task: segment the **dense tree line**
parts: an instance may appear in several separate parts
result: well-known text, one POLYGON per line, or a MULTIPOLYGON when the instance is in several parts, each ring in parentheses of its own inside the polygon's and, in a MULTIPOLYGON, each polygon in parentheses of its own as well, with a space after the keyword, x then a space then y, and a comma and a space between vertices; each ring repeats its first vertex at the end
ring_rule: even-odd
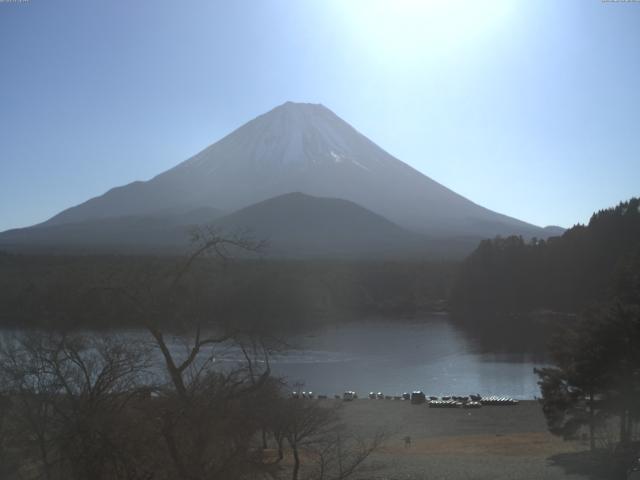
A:
POLYGON ((614 478, 624 478, 626 470, 637 453, 637 448, 632 442, 640 439, 640 200, 634 199, 594 214, 587 226, 574 227, 562 236, 545 242, 536 240, 526 243, 520 238, 497 239, 483 242, 463 266, 454 290, 455 306, 460 309, 475 308, 494 313, 494 318, 505 318, 512 323, 511 330, 522 336, 529 328, 538 329, 540 324, 528 321, 514 321, 514 316, 499 316, 494 312, 520 312, 538 309, 550 309, 577 313, 573 315, 556 316, 545 336, 554 331, 549 346, 548 367, 537 369, 542 397, 540 401, 551 432, 566 438, 588 437, 592 451, 598 448, 616 452, 613 456, 598 457, 613 468, 614 478))
POLYGON ((547 240, 533 239, 527 242, 521 237, 498 238, 482 241, 476 250, 464 261, 454 285, 452 293, 452 303, 458 311, 523 312, 544 309, 565 312, 579 312, 591 303, 607 300, 625 281, 627 290, 632 291, 637 285, 637 270, 640 253, 640 199, 634 198, 615 207, 596 212, 586 226, 578 225, 568 230, 560 237, 553 237, 547 240))
MULTIPOLYGON (((193 280, 182 287, 183 303, 209 311, 209 316, 232 322, 253 322, 279 329, 305 328, 324 322, 380 315, 410 316, 426 310, 443 307, 444 301, 449 295, 457 264, 448 262, 368 261, 307 261, 263 260, 257 256, 212 264, 199 258, 193 267, 193 280)), ((0 326, 40 326, 62 328, 110 328, 140 326, 125 299, 115 298, 100 287, 116 282, 135 284, 138 290, 154 291, 181 261, 181 257, 92 255, 76 256, 0 254, 0 326)), ((176 319, 165 314, 165 325, 180 325, 176 319)))

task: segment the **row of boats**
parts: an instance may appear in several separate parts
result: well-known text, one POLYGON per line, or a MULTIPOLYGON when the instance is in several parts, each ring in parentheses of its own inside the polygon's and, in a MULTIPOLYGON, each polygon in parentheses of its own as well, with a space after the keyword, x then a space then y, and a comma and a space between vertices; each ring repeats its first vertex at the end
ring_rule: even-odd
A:
POLYGON ((513 405, 518 404, 518 400, 508 397, 503 397, 489 396, 491 397, 482 398, 480 402, 484 405, 513 405))
MULTIPOLYGON (((420 404, 427 403, 430 408, 479 408, 484 405, 498 406, 519 404, 517 400, 510 397, 498 396, 494 396, 482 397, 480 394, 464 396, 427 396, 421 391, 414 391, 411 393, 405 392, 401 395, 385 395, 381 392, 369 392, 368 399, 379 400, 400 400, 409 401, 413 404, 420 404)), ((328 399, 326 395, 316 395, 311 391, 294 392, 290 395, 294 398, 312 399, 316 398, 321 399, 328 399)), ((345 401, 352 401, 358 399, 357 393, 353 391, 345 391, 342 396, 338 394, 334 395, 334 399, 341 399, 345 401)))
MULTIPOLYGON (((518 403, 518 400, 508 397, 500 397, 496 396, 482 397, 480 394, 464 396, 444 396, 440 397, 434 396, 427 396, 421 391, 415 391, 410 394, 407 391, 400 396, 391 397, 394 399, 410 400, 412 404, 417 404, 428 403, 429 407, 436 408, 454 408, 458 407, 467 408, 478 408, 484 405, 514 405, 518 403)), ((380 392, 376 393, 370 392, 369 399, 389 399, 389 397, 384 395, 380 392)))
POLYGON ((451 400, 429 400, 427 405, 431 408, 480 408, 482 405, 482 403, 478 401, 458 401, 450 399, 451 400))

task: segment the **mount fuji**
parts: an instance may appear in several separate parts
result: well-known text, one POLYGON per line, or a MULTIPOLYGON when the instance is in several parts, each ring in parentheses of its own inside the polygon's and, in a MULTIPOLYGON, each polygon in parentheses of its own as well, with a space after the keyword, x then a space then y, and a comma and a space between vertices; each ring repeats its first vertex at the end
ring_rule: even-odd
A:
MULTIPOLYGON (((315 197, 345 200, 374 214, 375 218, 389 222, 411 235, 420 234, 428 241, 445 241, 462 238, 472 240, 500 235, 549 236, 544 229, 484 208, 454 192, 389 154, 323 105, 287 102, 252 120, 187 160, 147 181, 139 181, 111 189, 106 193, 63 211, 40 225, 0 233, 0 244, 13 244, 46 243, 48 236, 56 244, 65 244, 65 232, 75 232, 74 242, 83 242, 80 232, 100 223, 103 230, 113 225, 113 234, 122 240, 127 238, 127 225, 143 225, 151 220, 156 227, 163 225, 174 232, 167 244, 175 241, 176 228, 230 214, 265 200, 295 192, 315 197)), ((144 247, 144 236, 138 235, 140 245, 144 247)), ((89 244, 97 241, 94 237, 85 239, 89 244)), ((281 207, 291 202, 274 202, 281 207)))

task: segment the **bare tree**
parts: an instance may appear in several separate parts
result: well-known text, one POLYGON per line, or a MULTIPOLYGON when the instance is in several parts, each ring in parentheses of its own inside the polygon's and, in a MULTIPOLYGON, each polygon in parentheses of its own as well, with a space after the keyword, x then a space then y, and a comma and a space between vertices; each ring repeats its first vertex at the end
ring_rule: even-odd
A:
POLYGON ((15 447, 15 443, 12 438, 10 426, 11 402, 9 394, 7 390, 7 382, 0 370, 0 478, 8 478, 16 473, 17 467, 17 462, 10 450, 15 447))
POLYGON ((376 432, 372 438, 368 440, 349 433, 344 427, 338 426, 318 443, 315 449, 315 462, 314 469, 307 478, 311 480, 344 480, 358 472, 370 455, 381 447, 386 438, 386 434, 382 431, 376 432))
POLYGON ((224 318, 214 318, 208 301, 217 275, 228 267, 232 258, 240 252, 256 253, 262 248, 262 244, 240 235, 224 236, 214 229, 204 227, 193 231, 193 251, 167 271, 147 270, 136 278, 109 279, 103 290, 108 290, 127 300, 141 323, 151 335, 161 356, 168 381, 157 400, 156 420, 174 478, 205 480, 236 477, 265 468, 261 452, 255 448, 255 437, 264 422, 264 412, 255 405, 260 405, 270 379, 269 351, 274 346, 269 333, 250 323, 226 322, 224 318), (216 350, 233 347, 240 351, 244 362, 231 369, 213 368, 216 350), (184 350, 178 351, 169 330, 179 331, 184 350))
POLYGON ((144 349, 126 347, 115 341, 105 338, 43 334, 31 334, 4 340, 0 354, 0 370, 6 382, 6 394, 9 399, 10 422, 8 427, 13 433, 14 446, 19 456, 29 460, 22 464, 49 480, 56 478, 99 479, 116 478, 119 470, 131 470, 130 465, 124 465, 127 443, 120 440, 126 437, 123 413, 129 406, 140 380, 140 375, 144 370, 144 349))
POLYGON ((281 434, 286 440, 293 458, 293 464, 290 474, 292 480, 343 480, 355 474, 369 456, 381 446, 385 438, 384 432, 376 432, 371 439, 361 438, 349 432, 345 425, 340 422, 340 405, 333 402, 329 403, 317 400, 290 398, 282 398, 279 410, 272 412, 274 437, 281 434))
MULTIPOLYGON (((279 478, 284 474, 293 478, 344 479, 355 471, 379 443, 358 441, 339 428, 337 408, 324 403, 288 400, 282 393, 283 383, 271 375, 270 353, 282 345, 267 327, 256 321, 227 320, 217 314, 210 301, 214 280, 228 268, 237 252, 258 252, 262 244, 237 236, 226 237, 211 229, 196 230, 193 252, 169 268, 166 261, 141 262, 107 275, 102 284, 87 290, 77 305, 65 297, 62 315, 81 316, 86 305, 114 316, 125 303, 127 316, 135 318, 151 335, 155 358, 140 345, 110 341, 108 337, 55 334, 36 334, 10 340, 5 338, 0 353, 0 372, 6 380, 7 413, 1 419, 8 418, 13 458, 25 458, 23 465, 33 470, 10 473, 50 480, 66 479, 125 480, 197 480, 279 478), (220 365, 217 361, 220 351, 235 351, 237 363, 220 365), (278 447, 278 458, 271 458, 264 452, 272 437, 278 447), (292 469, 285 466, 285 440, 295 460, 292 469)), ((0 429, 0 448, 5 431, 0 429)))
POLYGON ((330 407, 324 407, 320 405, 318 401, 309 401, 292 398, 287 400, 287 406, 286 413, 282 419, 284 422, 284 435, 292 451, 294 462, 292 474, 292 480, 298 480, 301 466, 301 448, 310 447, 319 441, 322 436, 328 433, 330 429, 337 420, 337 409, 330 407))

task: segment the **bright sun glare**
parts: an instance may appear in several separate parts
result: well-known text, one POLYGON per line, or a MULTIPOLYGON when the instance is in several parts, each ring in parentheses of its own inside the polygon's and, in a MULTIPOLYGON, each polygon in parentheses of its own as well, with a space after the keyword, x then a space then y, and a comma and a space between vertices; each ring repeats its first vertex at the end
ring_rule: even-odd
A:
POLYGON ((335 5, 350 34, 374 55, 378 56, 386 62, 400 62, 415 58, 422 58, 454 51, 491 33, 504 24, 515 3, 501 0, 361 0, 351 1, 337 1, 335 5))

